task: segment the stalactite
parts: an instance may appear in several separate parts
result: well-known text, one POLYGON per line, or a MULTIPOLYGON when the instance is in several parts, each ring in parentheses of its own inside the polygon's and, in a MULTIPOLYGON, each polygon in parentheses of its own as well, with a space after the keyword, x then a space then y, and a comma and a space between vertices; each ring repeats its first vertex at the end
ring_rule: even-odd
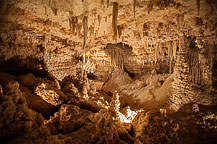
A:
POLYGON ((118 3, 117 2, 113 2, 113 8, 112 21, 112 26, 114 34, 114 39, 117 40, 117 24, 118 10, 118 3))
POLYGON ((47 5, 51 6, 52 2, 52 0, 49 0, 49 4, 47 5))
POLYGON ((82 27, 82 24, 77 24, 76 29, 76 31, 75 35, 79 34, 77 35, 79 35, 81 31, 82 27))
POLYGON ((117 65, 120 69, 120 49, 118 47, 117 52, 117 65))
POLYGON ((90 24, 89 31, 90 37, 94 32, 94 27, 91 25, 90 24))
POLYGON ((194 59, 195 67, 195 84, 199 83, 198 82, 198 66, 196 58, 196 55, 195 57, 195 61, 194 59))
POLYGON ((172 48, 168 47, 168 51, 167 51, 169 59, 168 63, 170 61, 170 57, 171 49, 172 48))
POLYGON ((159 58, 159 55, 160 57, 159 52, 159 45, 158 44, 154 45, 156 46, 157 54, 156 52, 157 56, 156 54, 157 60, 158 62, 159 58))
POLYGON ((155 45, 154 56, 154 61, 156 65, 157 62, 157 47, 155 45))
POLYGON ((73 34, 75 34, 75 30, 77 26, 78 20, 76 16, 72 16, 72 13, 70 13, 69 21, 69 25, 71 30, 73 34))
POLYGON ((134 0, 133 5, 134 18, 135 18, 135 14, 136 4, 136 0, 134 0))
POLYGON ((169 72, 171 75, 172 71, 172 61, 170 61, 169 66, 169 72))
POLYGON ((121 37, 122 33, 122 26, 120 25, 118 25, 117 28, 119 39, 121 37))
POLYGON ((84 49, 85 49, 87 36, 88 24, 88 18, 89 17, 85 16, 83 18, 83 23, 84 35, 83 48, 84 49))
MULTIPOLYGON (((200 78, 199 78, 199 63, 198 63, 198 57, 197 57, 197 61, 196 61, 196 68, 197 70, 196 71, 197 72, 197 81, 196 82, 197 84, 199 84, 200 78)), ((197 55, 198 56, 198 55, 197 55)))
POLYGON ((200 12, 200 0, 196 0, 197 8, 198 12, 198 16, 200 12))
POLYGON ((201 75, 202 79, 201 77, 201 85, 204 85, 205 84, 204 79, 204 77, 202 77, 203 75, 203 70, 201 69, 200 71, 201 75))
POLYGON ((193 72, 194 78, 193 83, 196 84, 197 76, 196 72, 197 74, 196 70, 197 72, 196 62, 195 64, 196 59, 194 55, 193 56, 193 60, 191 61, 192 65, 193 72))
POLYGON ((57 10, 58 12, 57 8, 51 7, 52 10, 55 16, 56 15, 57 17, 57 10))
POLYGON ((172 48, 173 44, 172 46, 172 41, 169 42, 170 52, 170 56, 169 54, 170 58, 170 61, 173 61, 173 46, 172 48))
POLYGON ((151 0, 148 5, 148 15, 153 9, 154 2, 151 0))
POLYGON ((88 17, 86 16, 84 16, 83 19, 82 23, 83 22, 84 35, 83 44, 83 52, 84 50, 83 56, 82 71, 82 79, 84 80, 86 76, 86 71, 85 68, 86 70, 85 63, 86 65, 85 60, 85 54, 86 56, 85 52, 86 42, 87 37, 88 23, 88 17))
POLYGON ((198 80, 197 84, 200 84, 200 69, 199 60, 197 63, 198 67, 197 65, 198 76, 198 80))
POLYGON ((107 8, 109 8, 109 6, 110 0, 107 0, 107 8))
MULTIPOLYGON (((193 68, 190 69, 191 76, 191 80, 194 84, 194 73, 193 68)), ((193 55, 190 55, 189 57, 190 65, 188 66, 193 67, 193 64, 192 66, 193 62, 193 58, 194 59, 193 55)))
POLYGON ((101 5, 105 6, 104 5, 104 0, 101 0, 101 5))
POLYGON ((173 59, 176 59, 176 55, 177 45, 177 41, 175 41, 177 40, 173 41, 173 59))
POLYGON ((172 60, 171 57, 171 53, 172 49, 170 45, 168 46, 168 50, 169 62, 168 60, 169 68, 169 73, 171 73, 171 68, 172 70, 171 65, 172 60))
POLYGON ((201 72, 199 62, 198 60, 198 66, 199 64, 198 69, 198 76, 199 74, 198 78, 199 76, 199 84, 201 84, 201 72))
POLYGON ((102 16, 98 15, 98 20, 100 26, 101 23, 101 17, 102 16))
POLYGON ((165 55, 163 50, 162 43, 160 41, 159 47, 161 51, 161 57, 162 63, 165 59, 165 55))

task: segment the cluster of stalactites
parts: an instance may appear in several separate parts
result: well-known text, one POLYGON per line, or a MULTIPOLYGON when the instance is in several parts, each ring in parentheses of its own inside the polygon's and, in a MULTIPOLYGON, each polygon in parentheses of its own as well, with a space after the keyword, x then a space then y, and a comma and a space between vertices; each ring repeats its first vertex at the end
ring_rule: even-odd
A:
POLYGON ((176 59, 176 55, 178 44, 177 40, 173 40, 175 41, 170 41, 168 42, 169 44, 167 51, 165 52, 163 49, 162 43, 157 44, 154 48, 154 61, 156 64, 158 60, 161 61, 162 61, 166 60, 166 56, 165 53, 167 53, 169 60, 172 61, 176 59))
POLYGON ((149 48, 151 45, 152 49, 152 60, 149 60, 155 64, 157 64, 159 62, 167 62, 169 64, 170 68, 170 73, 172 73, 172 69, 173 70, 176 59, 177 54, 179 47, 179 40, 174 40, 166 42, 166 46, 165 47, 163 42, 159 42, 155 43, 153 41, 149 41, 147 40, 144 47, 146 48, 144 49, 151 49, 149 48))

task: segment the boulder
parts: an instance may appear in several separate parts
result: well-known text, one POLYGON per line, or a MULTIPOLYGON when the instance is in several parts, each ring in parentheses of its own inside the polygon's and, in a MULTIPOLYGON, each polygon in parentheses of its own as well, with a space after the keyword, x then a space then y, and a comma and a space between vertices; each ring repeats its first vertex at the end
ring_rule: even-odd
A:
POLYGON ((139 84, 139 82, 135 83, 128 84, 121 88, 120 93, 121 97, 120 98, 121 102, 121 106, 128 105, 132 107, 143 108, 147 110, 157 111, 161 108, 167 108, 169 104, 169 97, 171 96, 172 92, 172 87, 173 77, 173 73, 172 75, 164 79, 163 79, 160 77, 152 77, 152 79, 145 81, 150 81, 145 83, 149 84, 147 86, 145 85, 139 84), (162 83, 163 81, 163 85, 162 83))
POLYGON ((53 104, 51 105, 57 106, 63 103, 67 98, 67 96, 61 91, 56 88, 55 88, 51 86, 48 83, 42 82, 38 84, 37 85, 34 90, 34 93, 41 97, 44 100, 48 103, 53 104))
POLYGON ((2 72, 0 72, 0 83, 2 86, 6 85, 10 82, 15 82, 16 81, 16 77, 10 74, 2 72))
POLYGON ((79 92, 77 88, 75 87, 73 83, 67 83, 62 90, 63 90, 64 93, 69 93, 73 95, 77 95, 79 92))
POLYGON ((19 83, 15 81, 16 82, 11 82, 4 86, 4 94, 0 95, 0 99, 2 100, 0 106, 0 133, 0 138, 1 140, 5 139, 10 138, 16 135, 27 132, 28 133, 32 131, 33 129, 33 125, 37 123, 41 123, 41 120, 43 120, 42 116, 33 110, 32 110, 28 108, 26 100, 24 94, 21 92, 19 83))
POLYGON ((27 88, 23 86, 20 86, 20 89, 23 94, 24 94, 28 107, 40 113, 42 113, 42 115, 46 117, 50 116, 55 108, 55 106, 47 102, 40 97, 40 96, 33 94, 33 92, 27 88))
POLYGON ((121 69, 115 68, 111 74, 110 75, 107 81, 103 84, 102 88, 104 91, 113 93, 114 91, 119 89, 121 86, 126 85, 132 82, 132 80, 128 74, 121 69))
POLYGON ((45 125, 48 127, 50 127, 53 132, 56 131, 62 131, 64 134, 69 133, 76 131, 84 126, 86 119, 91 112, 83 109, 81 109, 77 106, 76 106, 69 104, 62 104, 58 112, 56 112, 54 116, 49 119, 50 120, 45 121, 45 125))
POLYGON ((26 87, 32 89, 38 82, 37 78, 31 73, 27 73, 29 74, 21 75, 19 76, 18 79, 20 83, 21 84, 26 87))

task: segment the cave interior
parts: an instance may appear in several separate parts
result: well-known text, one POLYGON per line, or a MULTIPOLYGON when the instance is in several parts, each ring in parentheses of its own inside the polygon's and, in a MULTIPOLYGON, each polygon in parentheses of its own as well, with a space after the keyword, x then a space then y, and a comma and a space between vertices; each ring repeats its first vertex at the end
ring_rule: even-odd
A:
POLYGON ((217 0, 69 0, 0 0, 0 142, 7 144, 28 144, 32 143, 43 144, 181 144, 215 144, 217 139, 217 0))

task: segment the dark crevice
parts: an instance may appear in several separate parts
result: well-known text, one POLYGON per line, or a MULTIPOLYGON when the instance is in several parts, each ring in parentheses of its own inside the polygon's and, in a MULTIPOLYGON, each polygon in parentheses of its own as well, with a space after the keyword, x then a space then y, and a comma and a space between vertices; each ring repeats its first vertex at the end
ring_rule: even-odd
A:
POLYGON ((52 115, 53 117, 55 113, 58 112, 61 106, 61 105, 58 106, 53 108, 51 112, 52 113, 50 113, 46 115, 42 114, 45 119, 48 120, 49 120, 52 115))
POLYGON ((93 80, 98 80, 97 76, 96 76, 92 73, 88 73, 87 76, 88 79, 93 80))
POLYGON ((213 80, 213 84, 212 82, 213 88, 217 89, 217 61, 214 61, 213 66, 212 72, 213 74, 213 79, 212 77, 213 80))
POLYGON ((124 65, 124 70, 132 79, 136 78, 137 75, 134 73, 129 72, 125 66, 124 65))
POLYGON ((0 140, 2 144, 9 144, 11 140, 12 141, 14 139, 16 139, 19 135, 20 133, 17 132, 17 133, 12 134, 8 136, 2 138, 1 136, 0 139, 0 140))
POLYGON ((43 61, 38 59, 30 58, 23 59, 18 56, 16 56, 8 60, 4 61, 3 60, 0 64, 0 68, 1 66, 0 72, 3 72, 11 74, 15 76, 24 75, 28 73, 31 73, 37 77, 46 78, 53 80, 54 79, 52 75, 45 70, 43 61))
POLYGON ((100 111, 100 108, 99 107, 95 107, 90 104, 89 104, 85 102, 81 102, 81 101, 78 103, 73 103, 72 101, 72 104, 81 108, 82 109, 83 109, 96 113, 100 111))
POLYGON ((79 130, 85 126, 85 124, 84 123, 80 123, 74 128, 72 129, 74 130, 69 130, 71 129, 67 130, 63 129, 58 130, 58 133, 63 134, 69 134, 73 132, 75 132, 79 130))

